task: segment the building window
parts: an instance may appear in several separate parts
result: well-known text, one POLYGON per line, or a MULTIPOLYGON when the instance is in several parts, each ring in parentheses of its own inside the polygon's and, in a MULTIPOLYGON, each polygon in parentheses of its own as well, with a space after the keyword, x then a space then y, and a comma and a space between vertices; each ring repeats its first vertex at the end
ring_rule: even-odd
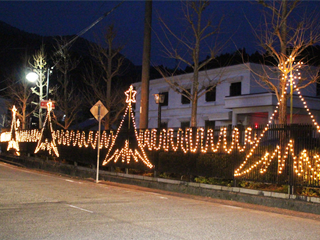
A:
POLYGON ((206 130, 210 129, 214 130, 215 128, 215 121, 206 120, 205 123, 205 130, 208 131, 206 130))
POLYGON ((160 104, 162 105, 160 106, 168 106, 168 92, 162 92, 159 94, 164 95, 164 102, 160 104))
POLYGON ((317 83, 316 86, 316 96, 318 96, 319 98, 320 94, 320 83, 317 83))
POLYGON ((181 122, 181 128, 183 129, 191 127, 190 126, 190 121, 183 121, 185 122, 181 122))
MULTIPOLYGON (((211 102, 216 101, 216 87, 213 88, 209 91, 206 92, 205 98, 206 102, 211 102)), ((207 89, 208 90, 210 87, 207 88, 207 89)))
MULTIPOLYGON (((189 104, 190 102, 190 100, 186 97, 183 95, 181 95, 181 103, 184 104, 189 104)), ((186 89, 186 92, 184 89, 182 92, 188 95, 189 93, 190 95, 191 89, 186 89)))
POLYGON ((161 122, 160 128, 163 129, 167 129, 168 127, 168 123, 166 122, 161 122))
POLYGON ((235 83, 231 83, 230 88, 230 96, 237 96, 241 95, 241 82, 233 82, 235 83))

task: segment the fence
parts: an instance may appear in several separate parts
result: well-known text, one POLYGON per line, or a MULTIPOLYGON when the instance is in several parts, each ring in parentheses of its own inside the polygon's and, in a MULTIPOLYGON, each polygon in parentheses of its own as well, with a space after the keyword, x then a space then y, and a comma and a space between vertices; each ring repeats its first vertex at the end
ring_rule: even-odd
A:
MULTIPOLYGON (((171 129, 164 129, 160 131, 156 129, 134 130, 135 129, 121 131, 117 134, 113 132, 103 132, 101 136, 101 162, 109 154, 124 147, 126 140, 128 140, 128 150, 133 149, 146 152, 146 155, 157 171, 191 177, 197 176, 255 181, 282 184, 310 186, 319 186, 320 174, 320 145, 318 129, 311 125, 268 125, 256 128, 239 126, 205 130, 201 128, 171 129)), ((96 155, 97 133, 92 132, 68 131, 55 131, 53 140, 55 141, 59 154, 59 160, 72 161, 88 165, 96 165, 96 155)), ((34 150, 41 139, 39 132, 24 131, 16 133, 20 148, 20 152, 27 154, 34 154, 34 150)), ((118 162, 111 161, 104 167, 120 167, 153 172, 141 161, 132 161, 128 160, 127 155, 123 155, 118 162)), ((2 139, 2 151, 6 150, 8 143, 2 139)), ((36 155, 49 155, 47 151, 39 151, 36 155)), ((135 156, 136 152, 131 155, 135 156)))

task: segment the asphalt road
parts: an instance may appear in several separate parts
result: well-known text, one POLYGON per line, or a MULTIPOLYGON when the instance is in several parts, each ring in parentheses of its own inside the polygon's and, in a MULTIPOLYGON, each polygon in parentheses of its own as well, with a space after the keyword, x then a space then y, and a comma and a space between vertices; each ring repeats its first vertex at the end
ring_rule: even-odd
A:
POLYGON ((25 169, 0 162, 0 239, 133 239, 168 239, 172 240, 183 239, 244 239, 248 240, 253 239, 300 239, 320 239, 320 218, 304 214, 293 214, 288 211, 279 210, 275 212, 270 208, 251 207, 247 204, 236 204, 226 201, 215 202, 206 198, 175 194, 138 187, 105 182, 97 184, 90 180, 84 180, 57 175, 39 171, 25 169))

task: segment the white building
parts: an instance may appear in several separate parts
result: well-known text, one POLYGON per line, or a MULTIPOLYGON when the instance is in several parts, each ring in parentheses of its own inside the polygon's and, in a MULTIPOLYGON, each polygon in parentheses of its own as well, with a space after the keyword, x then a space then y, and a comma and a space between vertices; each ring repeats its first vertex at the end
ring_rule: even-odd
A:
MULTIPOLYGON (((197 123, 198 127, 213 127, 242 124, 245 125, 254 125, 267 124, 277 105, 278 101, 276 95, 258 84, 259 78, 267 73, 270 79, 277 79, 280 74, 267 67, 257 64, 248 63, 250 64, 241 64, 217 69, 213 69, 200 72, 199 76, 200 86, 208 86, 210 81, 218 81, 220 82, 213 91, 206 94, 199 98, 198 105, 197 123)), ((165 95, 165 101, 161 107, 161 124, 165 127, 170 127, 175 128, 189 126, 191 119, 191 105, 182 95, 175 92, 163 78, 151 80, 149 84, 149 105, 148 128, 156 128, 158 121, 158 106, 155 102, 153 94, 161 93, 165 95)), ((320 112, 320 89, 315 83, 301 90, 301 92, 308 107, 317 120, 320 112)), ((296 92, 293 97, 293 123, 312 123, 307 111, 296 92)), ((187 89, 191 89, 192 85, 191 79, 194 73, 189 73, 168 78, 177 81, 187 89)), ((139 127, 141 82, 133 84, 137 92, 135 115, 137 125, 139 127)), ((288 101, 288 115, 290 111, 290 101, 288 101)))

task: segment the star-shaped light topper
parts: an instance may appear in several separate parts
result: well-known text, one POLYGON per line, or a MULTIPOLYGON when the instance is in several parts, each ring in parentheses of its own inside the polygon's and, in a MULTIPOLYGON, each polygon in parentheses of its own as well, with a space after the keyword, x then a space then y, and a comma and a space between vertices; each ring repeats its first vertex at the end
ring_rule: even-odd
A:
POLYGON ((52 111, 52 104, 53 106, 51 99, 47 104, 47 111, 50 112, 52 111))
POLYGON ((130 103, 129 104, 137 102, 136 101, 135 97, 137 92, 137 91, 134 90, 132 84, 129 89, 125 92, 126 97, 127 95, 126 103, 130 103))
POLYGON ((16 117, 17 107, 16 109, 15 104, 12 109, 13 117, 15 118, 16 117))

